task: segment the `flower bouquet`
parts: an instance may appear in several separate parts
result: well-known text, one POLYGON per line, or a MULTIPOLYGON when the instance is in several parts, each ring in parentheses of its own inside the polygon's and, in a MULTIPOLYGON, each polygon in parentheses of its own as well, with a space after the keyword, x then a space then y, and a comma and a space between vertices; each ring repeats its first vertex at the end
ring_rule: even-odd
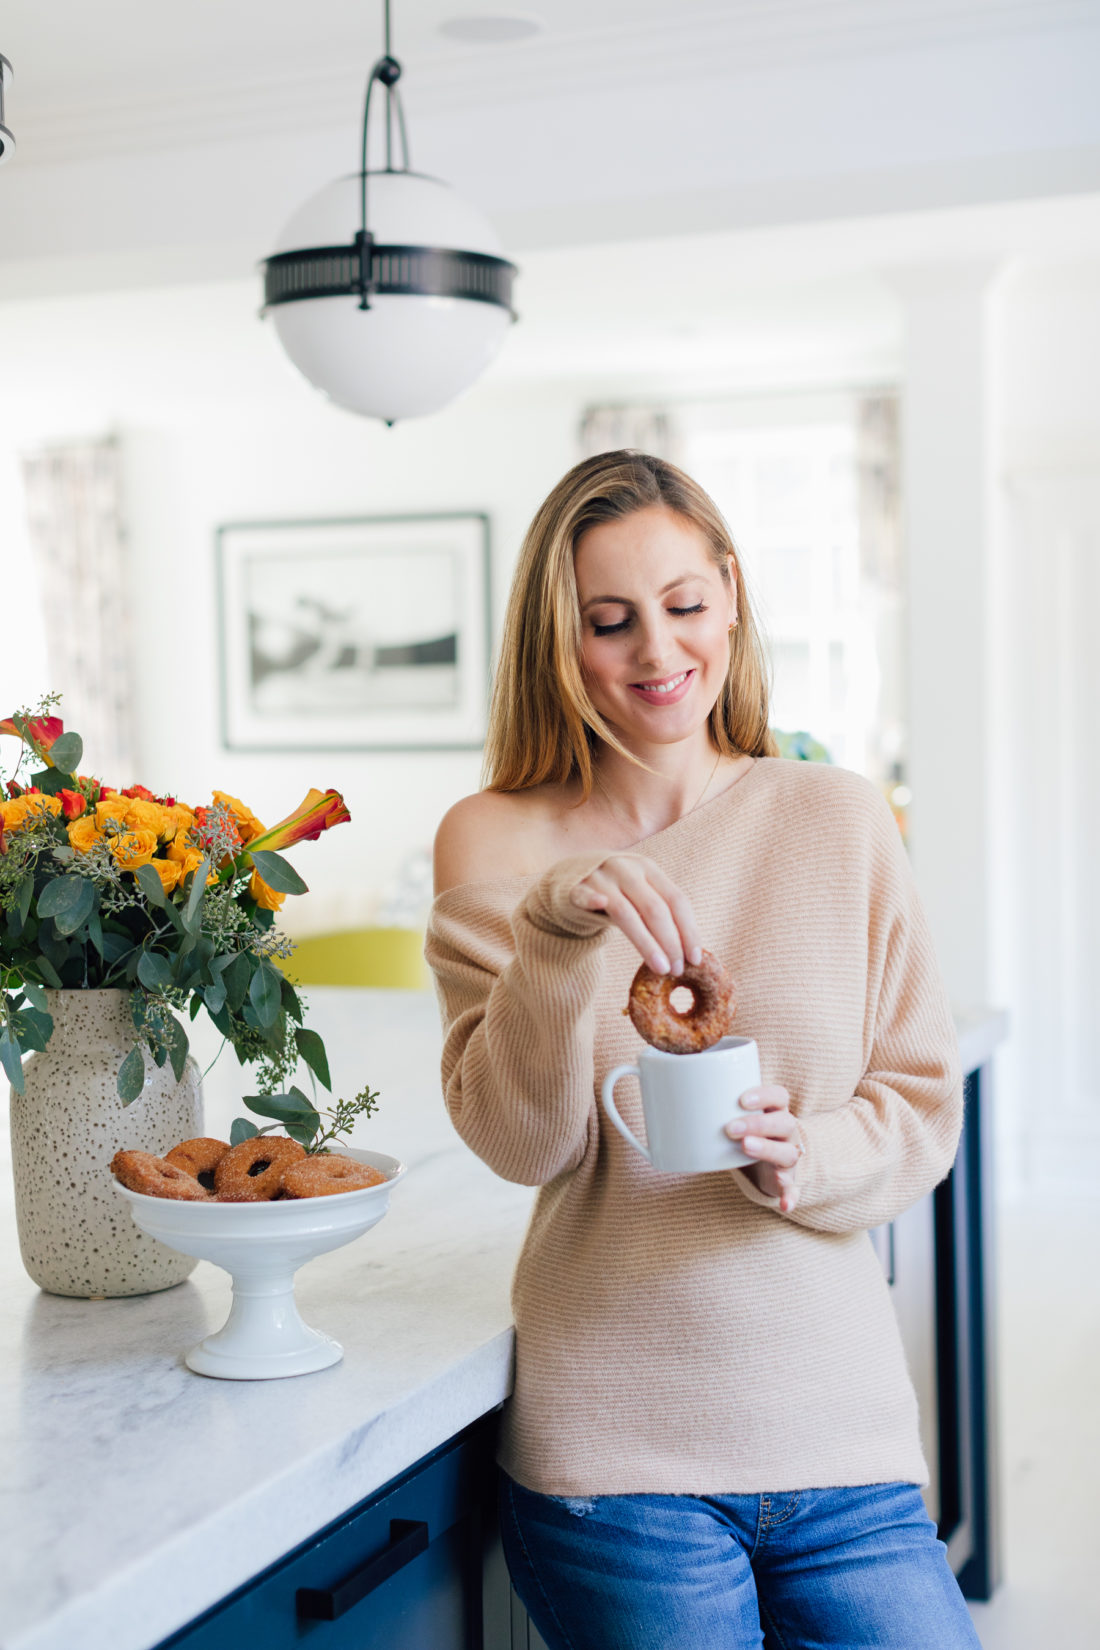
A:
MULTIPOLYGON (((46 989, 127 991, 134 1041, 118 1067, 117 1092, 126 1105, 138 1098, 145 1080, 144 1049, 181 1079, 189 1051, 180 1010, 194 1019, 202 1007, 243 1064, 256 1066, 259 1092, 244 1103, 314 1151, 336 1131, 323 1129, 319 1112, 302 1090, 285 1084, 301 1060, 324 1087, 332 1086, 321 1036, 304 1026, 300 997, 276 963, 293 949, 274 921, 286 896, 307 892, 306 884, 280 852, 351 818, 339 792, 311 790, 289 816, 268 830, 241 801, 217 790, 207 804, 192 805, 135 784, 119 791, 80 773, 83 741, 54 714, 58 699, 51 695, 37 708, 0 720, 0 732, 22 741, 11 777, 0 768, 0 1061, 15 1091, 24 1092, 22 1054, 46 1049, 54 1029, 46 989)), ((355 1111, 370 1113, 374 1097, 367 1091, 354 1102, 340 1102, 338 1123, 346 1130, 355 1111)), ((233 1124, 233 1143, 263 1130, 242 1117, 233 1124)))

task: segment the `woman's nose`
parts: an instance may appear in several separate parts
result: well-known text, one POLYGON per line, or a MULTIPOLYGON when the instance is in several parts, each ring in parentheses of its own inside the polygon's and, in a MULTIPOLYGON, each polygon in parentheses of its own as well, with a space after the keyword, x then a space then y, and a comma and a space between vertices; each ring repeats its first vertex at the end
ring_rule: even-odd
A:
POLYGON ((669 627, 663 615, 640 616, 636 633, 638 645, 638 662, 651 667, 661 665, 669 655, 669 627))

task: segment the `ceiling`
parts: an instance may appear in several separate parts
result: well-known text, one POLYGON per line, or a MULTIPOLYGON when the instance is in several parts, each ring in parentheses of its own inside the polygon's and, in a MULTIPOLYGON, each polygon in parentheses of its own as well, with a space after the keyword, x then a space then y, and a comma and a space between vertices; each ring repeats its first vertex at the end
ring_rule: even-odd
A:
MULTIPOLYGON (((1100 193, 1100 0, 579 0, 512 5, 481 0, 393 0, 394 49, 402 61, 414 165, 444 177, 488 210, 511 252, 743 231, 763 227, 1100 193), (457 19, 490 15, 535 20, 539 32, 514 44, 468 44, 440 32, 457 19)), ((6 116, 19 148, 0 172, 0 299, 250 276, 292 208, 333 176, 355 169, 363 81, 381 46, 381 0, 191 0, 175 7, 143 0, 7 0, 0 15, 0 49, 15 67, 6 116)))

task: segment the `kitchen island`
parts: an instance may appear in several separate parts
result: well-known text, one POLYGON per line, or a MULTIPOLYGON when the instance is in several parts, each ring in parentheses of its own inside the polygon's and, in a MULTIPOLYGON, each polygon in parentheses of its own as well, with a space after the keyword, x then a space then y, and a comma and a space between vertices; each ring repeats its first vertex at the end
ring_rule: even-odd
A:
MULTIPOLYGON (((402 1157, 410 1166, 385 1219, 363 1238, 308 1265, 298 1276, 297 1296, 304 1319, 342 1342, 345 1359, 329 1370, 296 1379, 241 1383, 204 1379, 186 1370, 185 1351, 224 1320, 231 1293, 226 1275, 202 1262, 186 1283, 157 1295, 90 1303, 44 1295, 19 1265, 10 1190, 2 1199, 6 1275, 1 1313, 4 1542, 0 1551, 0 1650, 151 1650, 501 1404, 510 1389, 512 1350, 509 1281, 534 1194, 499 1181, 459 1142, 444 1114, 438 1084, 439 1032, 434 999, 425 993, 310 990, 310 1021, 328 1042, 335 1093, 350 1096, 367 1081, 383 1095, 378 1115, 359 1130, 355 1143, 402 1157)), ((208 1132, 227 1133, 241 1082, 234 1060, 226 1053, 205 1078, 208 1132)), ((978 1015, 962 1027, 965 1068, 982 1066, 1003 1034, 1002 1018, 978 1015)), ((217 1039, 202 1035, 200 1052, 212 1059, 217 1039)))

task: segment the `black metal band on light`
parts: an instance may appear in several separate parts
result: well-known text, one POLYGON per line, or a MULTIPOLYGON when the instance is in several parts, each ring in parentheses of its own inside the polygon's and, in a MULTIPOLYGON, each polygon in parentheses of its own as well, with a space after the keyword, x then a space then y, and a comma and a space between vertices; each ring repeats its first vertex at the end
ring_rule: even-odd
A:
POLYGON ((0 54, 0 163, 16 149, 14 136, 5 124, 5 95, 6 85, 12 74, 11 62, 0 54))
MULTIPOLYGON (((504 259, 487 254, 427 247, 371 244, 368 290, 373 293, 454 298, 500 306, 514 316, 512 292, 516 266, 504 259)), ((275 254, 264 261, 264 308, 317 298, 361 295, 364 289, 360 242, 351 245, 294 250, 275 254)))

